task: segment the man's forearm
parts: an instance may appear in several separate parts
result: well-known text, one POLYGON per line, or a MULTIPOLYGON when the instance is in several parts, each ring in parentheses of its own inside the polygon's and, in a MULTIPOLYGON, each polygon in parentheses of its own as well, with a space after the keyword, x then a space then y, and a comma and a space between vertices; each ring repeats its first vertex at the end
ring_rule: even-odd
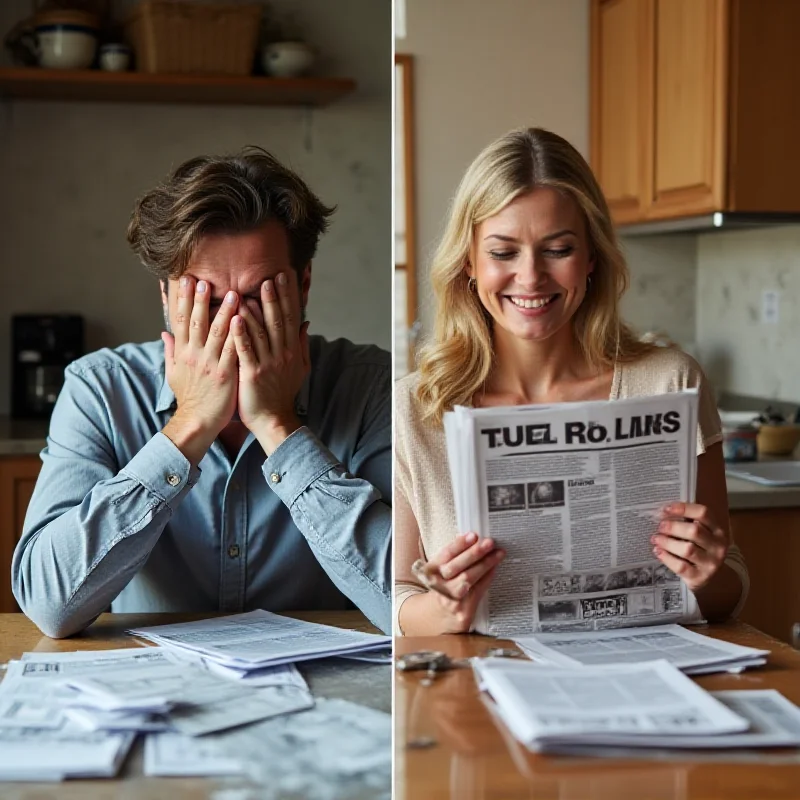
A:
POLYGON ((332 453, 305 427, 293 433, 266 461, 263 470, 267 482, 289 509, 295 523, 306 539, 319 562, 336 586, 378 627, 387 632, 391 629, 391 543, 392 521, 391 506, 383 500, 379 491, 367 481, 348 474, 332 453))
POLYGON ((12 566, 12 587, 21 608, 47 635, 57 637, 68 636, 84 628, 113 601, 147 559, 177 504, 189 488, 196 473, 168 441, 158 434, 117 475, 100 481, 74 506, 54 517, 52 509, 60 504, 52 495, 70 467, 66 460, 50 455, 43 456, 44 466, 26 520, 24 533, 15 551, 12 566))

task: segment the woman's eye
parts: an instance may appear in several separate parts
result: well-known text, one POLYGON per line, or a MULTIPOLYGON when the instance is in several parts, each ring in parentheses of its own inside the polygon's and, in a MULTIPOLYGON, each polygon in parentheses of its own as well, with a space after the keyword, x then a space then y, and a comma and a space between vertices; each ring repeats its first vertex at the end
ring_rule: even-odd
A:
POLYGON ((545 255, 549 257, 562 258, 569 256, 573 252, 574 248, 572 247, 567 247, 565 248, 559 248, 546 250, 544 251, 545 255))
POLYGON ((489 251, 490 257, 496 260, 508 260, 512 258, 516 255, 515 251, 489 251))

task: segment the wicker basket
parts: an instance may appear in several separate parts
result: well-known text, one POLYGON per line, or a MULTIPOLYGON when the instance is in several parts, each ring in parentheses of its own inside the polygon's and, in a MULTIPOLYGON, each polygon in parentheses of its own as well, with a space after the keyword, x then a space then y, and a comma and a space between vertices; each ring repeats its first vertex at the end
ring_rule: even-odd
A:
POLYGON ((258 39, 262 8, 259 4, 230 4, 195 2, 184 0, 141 0, 126 22, 126 32, 135 52, 138 70, 151 73, 193 73, 247 75, 252 71, 258 39))

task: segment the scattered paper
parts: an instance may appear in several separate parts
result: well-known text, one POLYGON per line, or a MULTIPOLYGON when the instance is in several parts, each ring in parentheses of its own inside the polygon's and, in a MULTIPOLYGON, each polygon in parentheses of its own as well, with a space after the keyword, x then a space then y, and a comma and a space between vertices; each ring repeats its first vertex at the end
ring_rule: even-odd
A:
POLYGON ((737 670, 763 664, 770 651, 741 646, 690 631, 678 625, 660 625, 656 626, 585 632, 544 633, 513 637, 518 646, 535 661, 570 666, 593 666, 613 664, 628 664, 665 660, 688 674, 737 670))
POLYGON ((191 651, 198 653, 219 664, 244 670, 384 648, 391 645, 391 637, 342 629, 330 626, 300 621, 261 610, 256 610, 247 613, 193 622, 134 629, 130 633, 166 647, 191 651))

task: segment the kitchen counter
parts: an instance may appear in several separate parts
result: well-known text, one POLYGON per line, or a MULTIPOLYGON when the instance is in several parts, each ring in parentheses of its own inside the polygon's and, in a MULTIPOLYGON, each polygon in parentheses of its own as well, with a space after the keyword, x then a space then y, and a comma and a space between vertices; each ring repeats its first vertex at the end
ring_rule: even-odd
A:
MULTIPOLYGON (((772 487, 730 476, 726 476, 730 510, 768 509, 800 507, 800 486, 784 487, 772 487)), ((781 461, 800 460, 800 446, 790 456, 760 456, 758 461, 781 461)), ((746 463, 733 465, 746 467, 746 463)))
POLYGON ((45 447, 49 424, 49 420, 21 420, 13 419, 7 416, 0 416, 0 456, 23 455, 37 455, 45 447))

